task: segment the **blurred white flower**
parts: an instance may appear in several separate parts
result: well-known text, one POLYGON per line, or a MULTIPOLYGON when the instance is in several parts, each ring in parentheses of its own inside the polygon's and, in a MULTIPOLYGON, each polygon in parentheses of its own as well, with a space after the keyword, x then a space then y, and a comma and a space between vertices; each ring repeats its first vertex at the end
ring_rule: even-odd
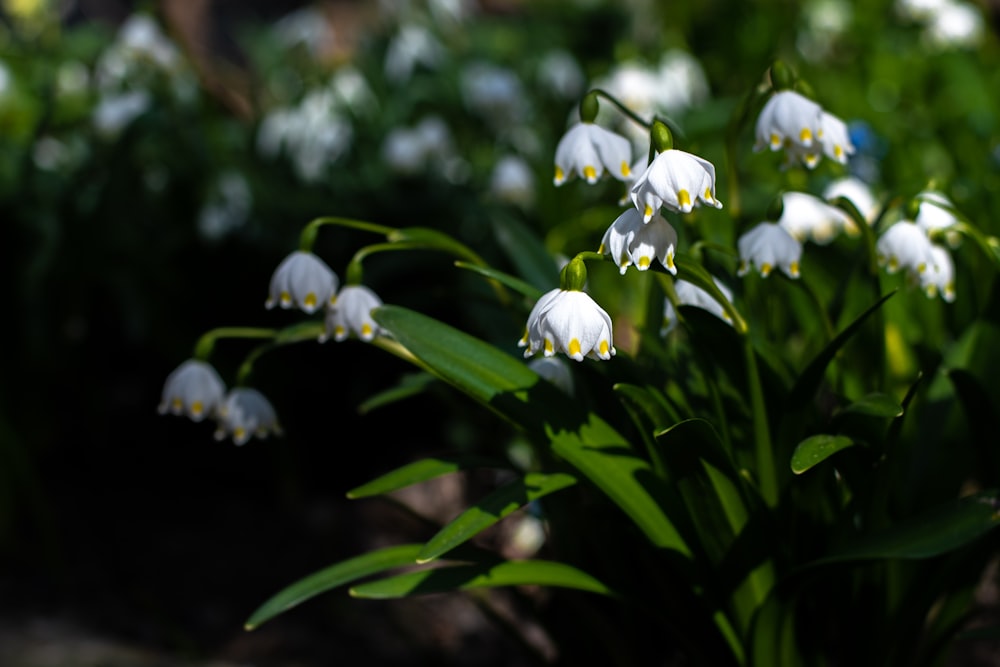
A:
POLYGON ((771 152, 791 148, 806 154, 815 154, 819 151, 813 148, 821 132, 822 107, 815 102, 792 90, 781 90, 772 94, 763 107, 756 120, 754 151, 760 151, 768 148, 771 152))
POLYGON ((158 410, 160 414, 185 415, 198 423, 206 417, 214 416, 222 404, 226 391, 225 385, 215 369, 209 363, 196 359, 188 359, 169 374, 165 381, 158 410))
POLYGON ((387 133, 383 140, 381 152, 382 158, 390 168, 399 173, 409 175, 423 174, 429 169, 436 172, 447 171, 455 162, 454 146, 450 129, 441 117, 432 114, 424 117, 412 127, 395 127, 387 133))
POLYGON ((980 9, 974 5, 956 0, 944 3, 928 20, 925 33, 927 41, 936 48, 965 48, 974 47, 981 43, 986 30, 983 17, 980 9))
POLYGON ((625 180, 630 176, 632 158, 630 142, 623 137, 594 123, 588 122, 580 122, 571 126, 557 144, 555 155, 555 165, 554 184, 558 186, 563 184, 572 176, 576 175, 593 185, 606 173, 619 180, 625 180))
POLYGON ((891 275, 903 268, 917 275, 935 270, 936 260, 931 243, 924 230, 911 221, 899 221, 888 228, 879 238, 876 245, 877 262, 891 275))
POLYGON ((934 265, 934 270, 929 270, 918 274, 919 283, 929 298, 933 298, 939 294, 947 302, 953 302, 956 297, 954 282, 954 275, 955 271, 953 259, 945 248, 936 244, 932 244, 931 249, 934 265))
POLYGON ((284 153, 290 158, 298 176, 307 183, 317 183, 326 176, 327 168, 347 152, 353 141, 353 126, 341 109, 334 93, 330 88, 318 88, 308 92, 297 106, 277 108, 268 112, 262 120, 257 132, 257 149, 262 155, 272 158, 284 153))
POLYGON ((528 98, 518 74, 509 68, 485 61, 474 61, 464 65, 460 74, 460 86, 463 102, 468 109, 484 118, 498 127, 520 122, 526 118, 528 109, 528 98))
POLYGON ((662 205, 673 212, 688 213, 695 207, 703 204, 722 209, 723 204, 715 197, 716 181, 715 167, 711 162, 689 153, 675 149, 669 149, 659 153, 636 180, 631 190, 631 198, 636 208, 642 212, 643 220, 648 222, 662 205))
MULTIPOLYGON (((844 176, 831 182, 824 188, 822 195, 825 200, 832 202, 841 196, 850 201, 869 224, 874 222, 879 212, 879 204, 869 185, 856 176, 844 176)), ((849 220, 844 230, 849 234, 854 235, 860 231, 855 228, 853 220, 849 220)))
MULTIPOLYGON (((680 279, 674 281, 674 288, 678 302, 678 306, 694 306, 707 311, 731 325, 732 321, 722 305, 711 296, 709 292, 686 280, 680 279)), ((678 320, 674 305, 669 298, 665 298, 665 302, 663 323, 660 330, 660 335, 665 336, 676 327, 678 320)), ((713 276, 713 281, 728 301, 733 302, 733 292, 717 278, 713 276)))
POLYGON ((575 388, 571 370, 564 358, 553 356, 549 357, 543 356, 531 359, 528 363, 528 367, 543 378, 553 384, 567 394, 573 397, 575 388))
POLYGON ((319 336, 319 342, 325 342, 331 337, 338 342, 345 341, 351 334, 368 343, 381 333, 381 329, 372 317, 371 311, 382 305, 382 301, 370 288, 356 283, 355 285, 345 285, 327 307, 325 319, 325 332, 319 336))
POLYGON ((539 85, 542 91, 550 91, 562 99, 575 100, 582 94, 585 83, 585 76, 581 67, 576 58, 570 52, 560 49, 554 49, 545 53, 538 64, 537 75, 539 85))
POLYGON ((378 109, 378 101, 366 78, 356 67, 346 65, 339 68, 331 77, 330 88, 337 100, 345 107, 355 113, 360 114, 369 113, 378 109))
POLYGON ((847 213, 820 198, 807 193, 791 191, 782 194, 782 215, 776 222, 800 242, 811 241, 821 245, 829 244, 851 221, 847 213))
POLYGON ((501 157, 496 163, 491 173, 489 191, 494 198, 500 201, 528 208, 534 203, 535 193, 535 177, 528 162, 523 158, 517 155, 509 154, 501 157))
POLYGON ((122 93, 110 93, 102 95, 92 111, 91 121, 96 131, 106 138, 116 138, 123 129, 152 107, 152 96, 145 90, 136 90, 122 93))
POLYGON ((310 314, 332 302, 339 284, 339 278, 322 259, 310 252, 298 250, 289 254, 279 265, 274 272, 270 282, 269 295, 264 306, 269 309, 278 304, 285 309, 296 307, 310 314))
POLYGON ((821 61, 832 53, 837 39, 846 32, 853 19, 853 7, 844 0, 811 0, 804 5, 802 12, 803 24, 797 36, 796 43, 797 48, 807 60, 821 61))
POLYGON ((670 49, 661 57, 656 73, 657 80, 656 95, 654 99, 655 111, 670 116, 679 114, 707 100, 709 96, 709 89, 707 77, 699 61, 689 52, 679 49, 670 49))
POLYGON ((198 214, 198 230, 203 237, 210 240, 218 240, 245 224, 252 207, 253 199, 249 184, 241 172, 229 169, 218 176, 208 197, 198 214))
POLYGON ((737 243, 740 260, 737 276, 745 276, 752 267, 756 267, 762 277, 766 278, 774 268, 780 268, 789 278, 798 278, 800 274, 800 263, 803 247, 783 226, 773 222, 761 222, 740 236, 737 243))
POLYGON ((320 58, 330 50, 335 39, 335 30, 322 9, 316 5, 308 5, 294 10, 284 16, 273 24, 272 30, 279 44, 288 49, 301 45, 315 58, 320 58))
POLYGON ((282 431, 275 411, 270 401, 258 390, 246 386, 231 389, 218 410, 217 426, 214 436, 217 441, 231 436, 235 445, 243 445, 252 437, 265 438, 272 434, 281 435, 282 431))
POLYGON ((563 290, 558 288, 545 293, 535 305, 528 317, 525 334, 517 345, 527 348, 523 356, 528 357, 540 351, 548 357, 560 352, 577 361, 587 358, 608 360, 617 353, 613 345, 612 322, 609 315, 585 292, 577 290, 563 290))
POLYGON ((401 27, 397 34, 391 40, 387 48, 384 65, 385 75, 390 82, 397 84, 407 83, 419 65, 433 70, 437 69, 444 60, 446 53, 445 49, 438 39, 425 28, 415 24, 408 24, 401 27))
POLYGON ((80 95, 86 93, 90 85, 90 71, 83 62, 76 60, 69 60, 61 63, 56 72, 55 87, 56 95, 62 97, 80 95))
POLYGON ((941 235, 950 247, 957 248, 961 243, 961 234, 955 227, 959 223, 959 219, 955 212, 954 204, 944 193, 936 190, 925 190, 917 194, 915 198, 918 203, 917 213, 913 220, 930 238, 936 238, 941 235))
POLYGON ((622 275, 626 273, 629 266, 634 265, 639 271, 647 271, 656 259, 671 273, 675 275, 674 257, 678 238, 675 230, 662 215, 656 213, 648 222, 644 222, 642 214, 634 207, 630 207, 617 217, 604 234, 600 247, 599 252, 607 254, 616 262, 622 275))

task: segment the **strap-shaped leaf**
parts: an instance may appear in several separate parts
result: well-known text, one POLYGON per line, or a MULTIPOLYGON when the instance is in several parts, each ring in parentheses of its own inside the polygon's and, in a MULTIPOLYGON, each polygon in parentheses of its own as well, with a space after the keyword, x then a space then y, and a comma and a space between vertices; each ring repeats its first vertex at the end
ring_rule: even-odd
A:
POLYGON ((855 414, 869 416, 891 418, 902 416, 904 411, 898 400, 888 395, 879 393, 873 393, 865 396, 839 410, 838 415, 849 414, 855 414))
POLYGON ((534 229, 530 228, 513 216, 496 214, 491 217, 497 241, 521 276, 539 291, 552 289, 559 286, 559 265, 534 229))
POLYGON ((796 412, 800 409, 814 397, 820 385, 828 364, 868 317, 879 309, 895 293, 894 289, 883 296, 869 307, 841 332, 816 356, 799 376, 787 397, 786 412, 796 412))
POLYGON ((553 451, 577 469, 624 511, 657 547, 674 550, 687 557, 691 557, 691 550, 663 509, 662 497, 666 494, 665 480, 655 475, 649 464, 635 455, 629 446, 616 431, 592 414, 591 421, 576 432, 562 431, 553 435, 551 441, 553 451))
POLYGON ((438 558, 532 501, 577 483, 576 479, 571 475, 560 473, 550 474, 530 473, 525 476, 499 488, 482 499, 459 515, 428 541, 416 558, 419 563, 427 562, 438 558))
POLYGON ((461 261, 455 261, 455 267, 462 268, 477 273, 485 277, 496 281, 520 293, 530 299, 537 300, 543 293, 542 291, 527 282, 515 277, 492 268, 477 265, 461 261))
POLYGON ((995 490, 971 495, 935 508, 913 517, 897 522, 882 532, 861 539, 856 543, 805 566, 810 567, 821 564, 860 560, 896 558, 903 559, 922 559, 936 556, 962 547, 972 542, 1000 524, 1000 500, 995 490))
POLYGON ((510 467, 504 463, 482 457, 464 456, 442 456, 422 459, 405 465, 347 492, 347 498, 355 499, 385 494, 444 475, 460 471, 487 468, 505 469, 510 467))
POLYGON ((252 630, 268 620, 290 609, 315 596, 339 586, 349 584, 361 578, 390 569, 413 564, 422 547, 420 544, 407 544, 384 548, 334 564, 316 572, 296 582, 277 593, 260 606, 245 623, 245 629, 252 630))
POLYGON ((574 567, 559 562, 539 560, 522 560, 518 561, 505 561, 495 564, 459 565, 418 570, 354 586, 349 591, 352 596, 360 598, 389 599, 417 595, 494 587, 528 585, 551 586, 575 589, 605 595, 614 596, 613 591, 594 577, 574 567))
POLYGON ((792 456, 790 464, 792 472, 798 475, 803 473, 838 452, 855 444, 852 439, 843 435, 817 434, 807 438, 799 443, 792 456))
POLYGON ((439 380, 430 374, 423 372, 404 375, 399 382, 394 386, 370 396, 358 406, 358 414, 366 414, 376 409, 423 393, 430 386, 439 380))

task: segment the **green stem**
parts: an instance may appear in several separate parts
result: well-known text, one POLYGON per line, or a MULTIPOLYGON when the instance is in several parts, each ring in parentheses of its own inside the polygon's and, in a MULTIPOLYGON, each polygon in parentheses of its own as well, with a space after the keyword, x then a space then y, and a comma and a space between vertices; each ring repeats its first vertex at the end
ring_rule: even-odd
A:
POLYGON ((254 339, 274 339, 278 334, 278 330, 272 329, 245 327, 220 327, 204 333, 199 339, 195 347, 194 358, 205 361, 210 357, 216 341, 221 338, 254 339))
POLYGON ((765 402, 755 353, 749 337, 744 337, 744 347, 752 415, 757 479, 763 499, 771 507, 776 506, 778 498, 778 487, 777 476, 765 402))
POLYGON ((652 121, 648 122, 644 120, 621 102, 614 96, 604 90, 599 88, 591 89, 590 93, 596 94, 612 103, 619 111, 628 117, 632 121, 648 130, 652 125, 652 121))
POLYGON ((367 231, 382 235, 388 236, 397 229, 361 220, 331 216, 327 216, 314 219, 304 227, 300 236, 300 250, 310 252, 315 242, 319 228, 325 225, 334 225, 367 231))

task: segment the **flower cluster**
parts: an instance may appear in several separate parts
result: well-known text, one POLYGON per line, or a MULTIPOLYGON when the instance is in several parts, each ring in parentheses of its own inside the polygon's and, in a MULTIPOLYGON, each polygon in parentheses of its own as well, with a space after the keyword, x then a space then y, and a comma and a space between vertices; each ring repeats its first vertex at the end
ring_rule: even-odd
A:
POLYGON ((794 90, 780 89, 772 93, 765 103, 757 119, 753 149, 757 152, 767 149, 774 151, 784 150, 786 158, 785 168, 800 163, 811 169, 815 168, 824 155, 839 164, 846 164, 849 156, 856 151, 851 141, 846 123, 809 98, 794 90))

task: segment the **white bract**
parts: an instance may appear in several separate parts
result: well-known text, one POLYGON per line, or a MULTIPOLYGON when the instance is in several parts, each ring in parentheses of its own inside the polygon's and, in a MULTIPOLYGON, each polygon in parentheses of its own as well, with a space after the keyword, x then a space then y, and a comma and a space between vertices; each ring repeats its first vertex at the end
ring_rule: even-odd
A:
POLYGON ((899 221, 887 229, 879 238, 876 245, 876 252, 879 265, 885 267, 888 273, 892 274, 903 268, 919 275, 929 271, 935 271, 936 259, 931 242, 925 232, 912 221, 899 221))
POLYGON ((799 265, 803 249, 802 243, 797 240, 783 227, 777 223, 769 222, 761 222, 738 238, 738 248, 740 264, 736 275, 745 276, 753 265, 757 268, 761 276, 766 278, 774 268, 780 268, 789 278, 799 278, 799 265))
POLYGON ((599 252, 607 254, 615 261, 623 276, 629 266, 633 265, 640 271, 648 270, 654 259, 659 260, 664 267, 674 275, 677 271, 674 265, 674 256, 678 238, 676 232, 662 215, 656 214, 648 223, 644 222, 641 214, 634 208, 629 208, 617 217, 605 233, 600 246, 599 252))
POLYGON ((633 203, 642 214, 644 221, 648 222, 662 206, 674 212, 688 213, 697 205, 703 204, 722 209, 722 203, 715 197, 716 175, 714 164, 704 159, 678 149, 669 149, 659 153, 636 180, 630 192, 633 203))
POLYGON ((558 288, 545 293, 536 304, 529 315, 525 334, 517 345, 527 348, 523 356, 528 357, 540 351, 548 358, 560 351, 576 361, 582 361, 585 357, 606 360, 615 355, 612 334, 612 322, 609 315, 586 293, 578 290, 563 290, 558 288))
POLYGON ((338 342, 345 340, 352 334, 365 342, 369 342, 382 331, 372 317, 371 311, 382 305, 381 299, 370 289, 363 285, 345 285, 327 308, 325 320, 325 331, 318 339, 323 343, 331 337, 338 342))
POLYGON ((196 359, 190 359, 184 362, 168 375, 165 381, 158 410, 160 414, 186 415, 194 421, 200 422, 207 416, 215 415, 222 402, 226 391, 225 385, 215 369, 209 363, 196 359))
POLYGON ((928 297, 932 298, 939 294, 947 302, 953 302, 956 297, 954 282, 954 263, 950 254, 944 247, 933 243, 931 249, 935 270, 924 272, 918 275, 920 284, 928 297))
POLYGON ((845 212, 819 198, 805 192, 785 192, 782 196, 783 212, 777 223, 792 235, 799 242, 811 241, 823 245, 830 243, 840 231, 851 223, 850 218, 845 212))
POLYGON ((265 303, 266 308, 270 309, 279 304, 284 309, 296 307, 310 314, 332 301, 339 284, 338 277, 323 260, 309 251, 293 251, 279 265, 271 277, 269 295, 265 303))
POLYGON ((569 177, 575 174, 594 185, 605 172, 619 180, 626 180, 631 175, 631 144, 627 139, 594 123, 581 122, 570 127, 560 140, 556 148, 554 184, 558 186, 566 182, 569 177))
POLYGON ((255 388, 239 387, 231 390, 220 407, 218 413, 217 429, 214 434, 215 440, 221 440, 231 435, 235 445, 244 445, 251 437, 266 438, 269 434, 282 435, 282 430, 277 419, 276 412, 268 399, 255 388))
MULTIPOLYGON (((707 311, 731 325, 731 319, 724 309, 723 305, 713 298, 709 292, 686 280, 679 279, 674 282, 674 289, 678 302, 678 306, 694 306, 707 311)), ((665 304, 663 322, 660 331, 660 336, 665 336, 676 327, 678 319, 674 305, 669 298, 665 298, 665 304)), ((732 302, 733 298, 731 290, 713 276, 713 281, 728 301, 732 302)))

